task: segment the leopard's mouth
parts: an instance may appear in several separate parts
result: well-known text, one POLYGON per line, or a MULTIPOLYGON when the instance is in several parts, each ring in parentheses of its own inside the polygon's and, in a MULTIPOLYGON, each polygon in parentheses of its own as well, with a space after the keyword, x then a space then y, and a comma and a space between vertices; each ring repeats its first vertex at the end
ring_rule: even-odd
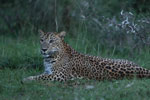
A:
POLYGON ((57 57, 58 53, 58 51, 51 51, 47 53, 44 53, 42 52, 43 57, 46 58, 53 58, 57 57))
POLYGON ((51 58, 51 56, 47 54, 42 54, 44 58, 51 58))

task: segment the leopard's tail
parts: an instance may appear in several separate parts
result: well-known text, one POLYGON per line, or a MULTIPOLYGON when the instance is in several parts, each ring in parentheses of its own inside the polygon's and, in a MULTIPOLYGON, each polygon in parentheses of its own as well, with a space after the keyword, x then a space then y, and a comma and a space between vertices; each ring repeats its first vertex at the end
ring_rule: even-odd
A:
MULTIPOLYGON (((136 77, 139 78, 150 78, 150 70, 145 68, 140 67, 136 67, 133 72, 136 77)), ((132 73, 131 72, 131 74, 132 74, 132 73)))

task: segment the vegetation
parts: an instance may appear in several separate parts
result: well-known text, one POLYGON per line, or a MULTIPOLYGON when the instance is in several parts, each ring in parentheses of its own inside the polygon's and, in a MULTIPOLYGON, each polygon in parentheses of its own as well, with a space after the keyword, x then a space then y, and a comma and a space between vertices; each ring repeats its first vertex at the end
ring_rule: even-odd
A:
POLYGON ((146 68, 150 68, 150 9, 149 5, 150 3, 148 0, 144 0, 140 2, 137 0, 130 0, 126 1, 122 0, 107 0, 107 2, 104 0, 43 0, 45 1, 37 0, 0 0, 0 69, 0 96, 1 100, 42 100, 73 100, 71 99, 78 100, 134 100, 134 99, 141 100, 148 100, 150 97, 150 89, 149 87, 150 79, 137 79, 129 80, 125 79, 123 80, 103 81, 99 82, 94 80, 78 80, 62 83, 53 82, 46 84, 33 83, 25 84, 21 84, 22 78, 32 75, 36 75, 42 73, 43 69, 43 63, 42 58, 40 54, 39 36, 37 32, 38 29, 42 29, 45 31, 55 31, 59 32, 65 30, 67 34, 65 41, 78 51, 87 54, 111 58, 116 58, 127 59, 133 61, 146 68))

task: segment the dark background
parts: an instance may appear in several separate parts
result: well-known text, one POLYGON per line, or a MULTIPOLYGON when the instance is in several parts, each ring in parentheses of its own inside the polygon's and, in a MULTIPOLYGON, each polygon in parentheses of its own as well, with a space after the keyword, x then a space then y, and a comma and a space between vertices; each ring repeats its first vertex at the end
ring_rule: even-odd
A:
MULTIPOLYGON (((103 16, 111 18, 118 15, 121 11, 122 10, 129 12, 133 12, 136 16, 141 15, 145 15, 150 13, 150 1, 148 0, 106 0, 55 0, 43 0, 45 1, 39 0, 0 0, 0 33, 3 34, 11 33, 12 34, 21 34, 26 33, 24 34, 30 33, 28 32, 34 33, 40 28, 47 31, 62 31, 62 30, 74 32, 75 29, 79 27, 79 25, 83 22, 82 18, 85 17, 86 19, 85 24, 89 24, 91 20, 91 18, 97 18, 98 20, 103 16), (57 24, 56 26, 56 22, 57 20, 57 24), (24 31, 26 32, 21 32, 24 31)), ((94 33, 92 27, 90 27, 92 31, 94 33)))

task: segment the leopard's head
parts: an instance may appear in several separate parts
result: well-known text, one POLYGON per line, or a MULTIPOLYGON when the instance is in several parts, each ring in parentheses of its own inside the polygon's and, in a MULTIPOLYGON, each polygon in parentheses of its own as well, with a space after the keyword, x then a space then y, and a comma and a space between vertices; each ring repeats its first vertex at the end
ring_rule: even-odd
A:
POLYGON ((56 56, 60 53, 61 53, 61 52, 63 48, 63 41, 66 34, 66 32, 63 32, 65 31, 59 33, 53 32, 48 32, 46 33, 41 30, 39 30, 40 36, 41 51, 41 53, 43 56, 43 57, 47 58, 51 58, 52 56, 52 58, 56 56))

